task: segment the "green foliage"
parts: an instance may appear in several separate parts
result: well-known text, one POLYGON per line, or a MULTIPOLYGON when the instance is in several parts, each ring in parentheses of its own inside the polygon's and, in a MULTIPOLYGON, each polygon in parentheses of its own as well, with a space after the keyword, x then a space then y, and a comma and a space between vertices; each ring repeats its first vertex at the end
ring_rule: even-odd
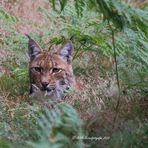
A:
MULTIPOLYGON (((82 12, 84 8, 85 4, 86 3, 82 0, 75 0, 74 3, 76 10, 76 11, 78 15, 78 16, 82 16, 82 12)), ((58 1, 60 5, 60 11, 63 11, 68 1, 69 0, 58 0, 58 1)), ((56 6, 56 1, 55 0, 51 0, 52 5, 55 11, 56 9, 57 11, 56 6)))
POLYGON ((120 132, 113 134, 112 138, 110 142, 110 147, 112 148, 117 147, 128 148, 126 147, 138 148, 136 147, 142 148, 146 148, 148 144, 148 138, 147 140, 148 136, 147 138, 148 132, 148 125, 147 123, 141 124, 143 125, 138 125, 138 124, 135 120, 133 121, 128 121, 125 123, 124 123, 122 128, 120 132))
MULTIPOLYGON (((93 71, 92 64, 90 67, 90 60, 88 51, 95 52, 97 56, 95 65, 100 65, 96 68, 103 73, 102 75, 111 76, 115 69, 113 64, 109 69, 105 69, 105 74, 104 72, 103 61, 97 59, 103 59, 103 57, 113 57, 113 44, 112 31, 114 32, 115 46, 117 54, 118 70, 120 78, 120 83, 123 91, 127 94, 129 98, 135 98, 134 100, 139 99, 128 91, 132 89, 140 91, 135 95, 139 96, 147 97, 148 88, 147 86, 148 82, 147 75, 148 58, 147 31, 148 24, 147 15, 147 11, 143 9, 135 8, 126 4, 122 1, 108 0, 87 0, 83 1, 83 4, 76 0, 72 4, 72 1, 66 1, 64 5, 65 7, 60 14, 59 17, 66 18, 67 13, 69 17, 68 21, 64 20, 64 25, 67 30, 68 37, 72 36, 76 51, 74 60, 77 59, 82 62, 83 60, 82 68, 80 62, 76 63, 76 73, 81 73, 82 75, 89 76, 91 71, 93 71), (78 16, 82 16, 78 18, 75 13, 70 12, 76 10, 78 16), (89 74, 86 73, 88 68, 89 74), (77 3, 77 5, 73 5, 77 3), (87 63, 86 65, 83 63, 87 63), (109 70, 109 72, 106 71, 109 70)), ((142 143, 147 132, 147 126, 145 125, 146 121, 144 121, 143 127, 136 130, 133 130, 132 128, 136 129, 134 124, 131 124, 131 128, 129 131, 124 127, 123 130, 118 133, 113 134, 112 142, 109 144, 113 147, 145 147, 147 143, 142 143), (132 138, 129 142, 130 136, 132 138)), ((127 128, 130 123, 124 123, 127 128)), ((56 15, 58 16, 58 12, 56 15)), ((136 122, 135 120, 132 122, 136 122)), ((97 94, 97 92, 94 93, 97 94)))
POLYGON ((51 46, 52 45, 64 44, 66 40, 63 36, 59 37, 53 37, 50 42, 51 46))
POLYGON ((77 113, 73 107, 67 104, 63 103, 58 105, 52 109, 46 109, 44 113, 37 117, 37 123, 39 123, 39 129, 37 132, 39 139, 37 142, 29 142, 29 146, 30 145, 34 148, 38 148, 42 147, 46 148, 47 147, 55 148, 69 147, 80 148, 84 147, 84 145, 81 139, 80 139, 77 140, 72 137, 83 136, 82 126, 82 122, 79 117, 77 113))
POLYGON ((17 22, 17 18, 9 13, 5 10, 1 8, 0 9, 0 18, 4 20, 3 21, 7 23, 8 25, 11 24, 13 24, 17 22), (8 23, 9 23, 10 24, 8 24, 8 23))
MULTIPOLYGON (((65 103, 63 103, 55 105, 53 109, 43 109, 35 103, 34 106, 29 106, 27 103, 23 102, 14 108, 10 110, 7 112, 5 111, 7 108, 3 102, 1 102, 0 109, 1 109, 0 126, 0 136, 2 136, 9 139, 9 140, 13 141, 12 145, 15 145, 15 141, 17 140, 17 145, 26 145, 25 141, 29 141, 31 142, 27 142, 29 147, 29 145, 36 148, 41 146, 48 147, 78 147, 83 147, 84 145, 82 141, 82 139, 73 139, 73 137, 82 136, 83 136, 82 123, 79 116, 75 109, 71 106, 65 103)), ((7 144, 1 140, 1 145, 7 144)))
MULTIPOLYGON (((17 139, 17 143, 18 145, 21 144, 21 145, 25 143, 25 140, 30 139, 37 139, 37 136, 34 131, 37 128, 36 123, 35 117, 33 115, 33 111, 32 107, 28 105, 28 103, 23 102, 14 107, 15 108, 7 109, 10 107, 5 105, 7 104, 5 102, 1 102, 1 103, 0 107, 2 116, 1 115, 0 122, 0 136, 4 137, 7 139, 12 141, 12 145, 17 139)), ((10 105, 11 102, 6 102, 10 105)))
POLYGON ((5 140, 4 139, 0 139, 0 148, 10 148, 10 147, 9 143, 5 140))
POLYGON ((11 96, 12 94, 12 96, 19 95, 28 94, 28 89, 29 83, 28 72, 26 68, 12 67, 14 69, 11 71, 11 75, 10 76, 6 76, 4 75, 0 77, 0 87, 1 85, 0 90, 3 92, 9 92, 11 96))
MULTIPOLYGON (((121 84, 123 81, 123 89, 129 87, 127 88, 131 88, 136 85, 132 83, 135 82, 137 87, 142 90, 143 89, 147 89, 147 70, 148 60, 147 62, 148 57, 147 32, 147 27, 148 22, 147 17, 147 11, 129 6, 123 2, 113 0, 109 1, 107 0, 83 1, 84 5, 78 0, 73 3, 77 3, 77 6, 74 7, 72 2, 65 1, 64 5, 65 7, 60 15, 63 17, 68 15, 70 19, 63 24, 68 29, 68 35, 73 37, 73 39, 75 46, 76 53, 75 57, 81 58, 82 53, 89 51, 95 51, 100 58, 103 56, 112 57, 113 53, 112 41, 111 30, 113 30, 115 35, 115 44, 116 48, 119 71, 120 78, 121 84), (70 12, 73 10, 79 11, 78 15, 79 14, 83 14, 81 18, 77 18, 76 14, 70 12), (128 75, 135 75, 133 77, 128 75), (134 69, 131 71, 131 67, 134 69), (103 13, 103 18, 101 17, 103 13)), ((114 67, 110 67, 111 73, 114 67)))

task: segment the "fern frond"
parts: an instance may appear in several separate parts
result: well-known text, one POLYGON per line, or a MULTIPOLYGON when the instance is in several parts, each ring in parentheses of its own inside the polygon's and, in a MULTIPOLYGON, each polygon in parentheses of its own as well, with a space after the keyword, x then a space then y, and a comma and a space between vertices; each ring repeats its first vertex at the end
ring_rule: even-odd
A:
POLYGON ((81 136, 83 135, 82 128, 82 122, 79 117, 74 108, 73 107, 65 103, 60 103, 62 104, 59 104, 54 108, 50 110, 49 109, 45 109, 44 113, 41 114, 41 116, 37 117, 37 122, 39 126, 39 130, 37 132, 38 138, 39 136, 39 141, 35 142, 32 141, 27 143, 34 148, 47 147, 55 148, 68 147, 73 147, 77 148, 81 147, 82 148, 84 145, 81 139, 75 140, 74 141, 73 136, 81 136))

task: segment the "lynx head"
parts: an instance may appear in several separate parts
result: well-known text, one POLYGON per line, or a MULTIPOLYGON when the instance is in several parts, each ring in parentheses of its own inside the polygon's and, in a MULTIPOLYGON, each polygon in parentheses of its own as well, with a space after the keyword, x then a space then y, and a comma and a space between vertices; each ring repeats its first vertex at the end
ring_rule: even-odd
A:
POLYGON ((30 58, 29 65, 30 85, 30 94, 34 96, 38 96, 38 93, 48 96, 48 98, 55 99, 62 99, 64 92, 73 87, 74 87, 75 83, 75 79, 73 74, 72 65, 72 58, 73 46, 71 41, 69 41, 63 46, 62 47, 52 51, 43 51, 36 42, 27 35, 29 39, 28 48, 29 60, 30 58))

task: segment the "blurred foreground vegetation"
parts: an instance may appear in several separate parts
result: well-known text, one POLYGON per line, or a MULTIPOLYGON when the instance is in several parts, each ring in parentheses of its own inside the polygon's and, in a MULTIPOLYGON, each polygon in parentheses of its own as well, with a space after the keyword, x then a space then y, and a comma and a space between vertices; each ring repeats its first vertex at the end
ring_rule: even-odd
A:
POLYGON ((35 24, 31 21, 12 14, 6 6, 9 3, 12 7, 21 3, 17 1, 3 1, 4 6, 0 8, 1 28, 0 61, 0 148, 19 147, 29 148, 31 147, 36 148, 40 147, 47 148, 61 148, 72 147, 76 148, 87 147, 100 147, 127 148, 131 147, 138 148, 146 148, 148 145, 148 75, 148 45, 147 41, 148 33, 148 14, 146 1, 134 1, 127 3, 131 1, 99 0, 81 0, 69 1, 65 0, 61 1, 43 1, 44 5, 38 5, 38 11, 42 13, 42 18, 47 22, 42 26, 35 22, 35 24), (29 83, 28 76, 27 39, 21 31, 16 27, 20 22, 23 26, 28 25, 32 28, 39 30, 39 32, 31 31, 30 35, 40 44, 43 49, 47 49, 52 45, 64 43, 68 39, 72 39, 75 49, 73 60, 73 64, 74 72, 81 84, 81 89, 71 93, 69 97, 63 102, 49 102, 46 104, 42 98, 39 101, 29 98, 28 93, 29 83), (88 138, 103 138, 99 140, 91 140, 88 138))

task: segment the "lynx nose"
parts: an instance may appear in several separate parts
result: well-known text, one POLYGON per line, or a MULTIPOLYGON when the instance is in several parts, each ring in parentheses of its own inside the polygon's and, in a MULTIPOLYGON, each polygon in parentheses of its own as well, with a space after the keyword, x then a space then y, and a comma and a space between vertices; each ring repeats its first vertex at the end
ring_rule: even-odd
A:
POLYGON ((54 87, 53 86, 49 86, 49 83, 44 83, 46 82, 42 83, 43 89, 45 91, 46 91, 50 92, 54 90, 54 87))
POLYGON ((48 83, 49 82, 43 82, 42 85, 45 90, 47 89, 48 83))

